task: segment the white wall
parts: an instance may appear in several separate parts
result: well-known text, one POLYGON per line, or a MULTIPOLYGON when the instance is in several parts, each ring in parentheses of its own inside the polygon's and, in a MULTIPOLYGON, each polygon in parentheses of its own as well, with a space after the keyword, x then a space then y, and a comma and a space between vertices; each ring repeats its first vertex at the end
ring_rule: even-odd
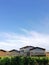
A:
POLYGON ((20 55, 27 55, 27 51, 28 53, 31 48, 32 50, 32 47, 30 47, 26 48, 20 49, 20 55))
POLYGON ((45 54, 45 50, 39 49, 33 49, 35 50, 31 50, 30 53, 32 55, 44 55, 45 54))
POLYGON ((25 52, 30 51, 28 50, 32 49, 32 47, 30 47, 26 48, 20 49, 21 52, 23 50, 25 52))

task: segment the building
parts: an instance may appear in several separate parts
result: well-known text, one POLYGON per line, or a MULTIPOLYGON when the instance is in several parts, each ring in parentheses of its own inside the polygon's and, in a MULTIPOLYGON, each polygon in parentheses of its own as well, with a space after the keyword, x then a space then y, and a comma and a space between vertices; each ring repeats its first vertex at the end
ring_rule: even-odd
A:
POLYGON ((46 56, 46 53, 44 48, 36 47, 32 48, 34 49, 30 49, 30 56, 46 56))
POLYGON ((30 56, 30 49, 35 48, 32 46, 27 46, 20 48, 20 55, 23 56, 30 56))
POLYGON ((8 51, 7 56, 20 56, 20 52, 18 50, 12 49, 14 50, 8 51))
POLYGON ((2 56, 6 56, 6 51, 2 49, 0 49, 0 58, 2 56))
POLYGON ((20 55, 25 56, 45 56, 46 55, 45 50, 44 48, 36 47, 30 46, 27 46, 20 48, 20 55))
POLYGON ((46 57, 49 57, 49 51, 46 51, 46 57))
POLYGON ((48 57, 49 56, 49 52, 45 52, 47 51, 43 48, 31 46, 27 46, 20 48, 20 51, 14 49, 9 51, 7 51, 0 49, 0 56, 47 56, 48 57))
POLYGON ((0 49, 0 57, 3 56, 20 56, 20 52, 19 51, 14 49, 9 51, 7 51, 0 49))

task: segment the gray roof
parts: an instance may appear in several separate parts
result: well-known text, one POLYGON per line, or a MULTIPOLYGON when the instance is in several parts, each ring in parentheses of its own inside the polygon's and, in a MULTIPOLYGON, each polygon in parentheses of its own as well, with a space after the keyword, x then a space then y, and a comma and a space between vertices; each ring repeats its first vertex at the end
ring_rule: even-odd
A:
POLYGON ((0 51, 7 52, 5 50, 1 49, 0 50, 0 51))
POLYGON ((16 51, 14 52, 19 52, 19 51, 14 49, 9 51, 9 52, 16 51))
POLYGON ((39 49, 46 50, 44 48, 36 47, 33 48, 29 50, 39 49))

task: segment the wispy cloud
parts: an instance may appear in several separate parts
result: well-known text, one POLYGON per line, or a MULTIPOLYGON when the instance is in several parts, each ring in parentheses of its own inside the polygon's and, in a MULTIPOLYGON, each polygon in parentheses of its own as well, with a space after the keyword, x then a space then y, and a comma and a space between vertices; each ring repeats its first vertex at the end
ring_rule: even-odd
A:
POLYGON ((46 48, 48 51, 49 47, 49 35, 44 34, 36 32, 37 31, 29 31, 25 29, 22 29, 20 30, 24 32, 28 35, 26 36, 25 34, 21 35, 23 34, 12 33, 0 32, 0 48, 9 50, 15 48, 13 49, 18 49, 22 47, 23 46, 29 45, 42 47, 46 48))

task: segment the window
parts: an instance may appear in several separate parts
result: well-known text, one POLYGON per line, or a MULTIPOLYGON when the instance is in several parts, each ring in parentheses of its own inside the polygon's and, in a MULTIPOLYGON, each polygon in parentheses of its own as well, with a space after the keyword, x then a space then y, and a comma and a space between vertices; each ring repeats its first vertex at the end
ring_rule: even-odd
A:
POLYGON ((22 52, 24 52, 24 50, 19 51, 22 52))

